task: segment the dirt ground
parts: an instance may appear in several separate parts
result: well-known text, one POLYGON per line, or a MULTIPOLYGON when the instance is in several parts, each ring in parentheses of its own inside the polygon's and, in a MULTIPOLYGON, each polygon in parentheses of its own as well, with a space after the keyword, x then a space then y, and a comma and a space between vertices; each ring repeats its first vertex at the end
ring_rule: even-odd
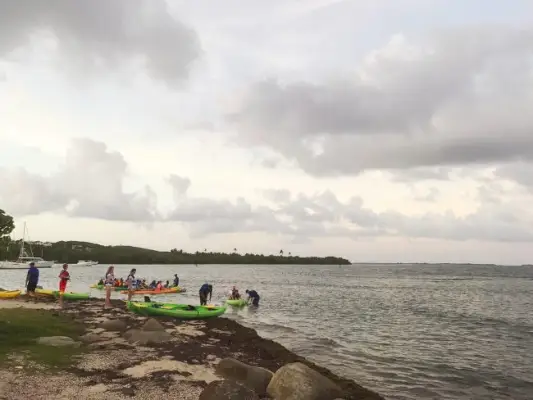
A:
MULTIPOLYGON (((197 399, 203 388, 212 381, 220 379, 214 373, 214 366, 220 359, 231 357, 250 365, 261 366, 274 372, 286 363, 299 362, 306 364, 332 380, 346 391, 345 399, 373 400, 381 397, 349 380, 341 378, 329 371, 291 352, 278 343, 259 337, 255 330, 244 327, 231 319, 219 318, 197 321, 183 321, 167 318, 157 318, 169 339, 160 343, 144 345, 129 342, 123 332, 105 329, 101 326, 108 321, 123 321, 126 329, 141 329, 149 318, 135 315, 125 310, 125 302, 113 301, 114 309, 104 310, 100 299, 67 303, 67 308, 63 310, 54 309, 49 312, 67 315, 85 326, 86 334, 80 340, 86 339, 87 352, 76 358, 69 369, 52 373, 37 366, 28 365, 23 355, 13 355, 13 361, 9 369, 0 369, 0 399, 18 399, 22 398, 43 399, 153 399, 197 399)), ((46 306, 52 304, 46 299, 42 299, 38 304, 46 306)), ((11 306, 15 304, 37 306, 33 303, 13 302, 11 306)), ((12 302, 5 299, 0 305, 12 302)))

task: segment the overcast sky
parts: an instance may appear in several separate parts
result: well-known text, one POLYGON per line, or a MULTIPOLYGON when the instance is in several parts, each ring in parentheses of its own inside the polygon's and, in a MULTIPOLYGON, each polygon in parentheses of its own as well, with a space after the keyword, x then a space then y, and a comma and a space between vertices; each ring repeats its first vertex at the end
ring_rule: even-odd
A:
POLYGON ((0 208, 16 217, 18 239, 26 220, 31 239, 56 241, 68 239, 169 249, 278 253, 279 249, 301 255, 341 255, 357 262, 484 262, 514 264, 533 262, 533 3, 529 0, 229 0, 222 2, 207 0, 0 0, 0 208))

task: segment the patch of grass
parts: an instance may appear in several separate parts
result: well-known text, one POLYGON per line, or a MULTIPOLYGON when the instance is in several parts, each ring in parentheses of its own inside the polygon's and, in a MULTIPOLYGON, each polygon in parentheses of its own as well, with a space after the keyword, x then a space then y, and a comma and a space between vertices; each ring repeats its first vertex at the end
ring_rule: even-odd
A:
POLYGON ((66 336, 77 339, 83 331, 83 327, 69 318, 50 311, 29 309, 14 308, 12 309, 0 309, 0 366, 12 363, 10 359, 14 354, 17 358, 22 356, 26 359, 48 367, 57 368, 65 367, 71 364, 72 356, 82 353, 84 348, 58 347, 41 345, 36 343, 36 338, 50 336, 66 336))

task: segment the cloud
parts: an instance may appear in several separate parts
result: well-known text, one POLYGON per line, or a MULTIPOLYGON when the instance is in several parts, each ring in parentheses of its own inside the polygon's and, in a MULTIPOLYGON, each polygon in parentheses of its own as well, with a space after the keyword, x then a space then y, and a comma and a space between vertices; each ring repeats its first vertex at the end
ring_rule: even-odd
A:
POLYGON ((508 162, 518 160, 533 160, 533 118, 529 112, 533 104, 533 64, 530 57, 533 47, 533 30, 509 28, 495 25, 436 32, 423 42, 410 44, 404 36, 397 35, 383 48, 368 55, 351 80, 320 83, 310 82, 281 83, 275 80, 260 82, 249 88, 237 111, 227 116, 236 131, 240 142, 244 146, 268 146, 290 160, 294 160, 307 172, 317 176, 350 175, 370 169, 403 169, 508 162))
POLYGON ((45 2, 37 0, 0 2, 0 56, 6 55, 15 49, 28 45, 33 35, 41 35, 45 32, 52 33, 57 43, 57 49, 63 56, 61 62, 86 72, 105 68, 112 70, 124 62, 140 62, 153 78, 173 84, 186 77, 191 63, 200 54, 198 40, 194 32, 175 19, 169 12, 167 4, 164 0, 116 0, 111 2, 103 0, 86 1, 82 0, 50 0, 45 2))
POLYGON ((0 168, 0 199, 4 207, 15 215, 29 215, 50 212, 65 213, 73 217, 95 218, 119 221, 152 221, 157 218, 155 193, 147 185, 142 191, 128 192, 124 190, 124 181, 127 176, 127 164, 121 153, 109 151, 105 144, 87 139, 75 139, 67 151, 65 161, 60 170, 48 176, 44 176, 28 172, 24 169, 10 170, 6 168, 0 168))
POLYGON ((494 173, 495 176, 501 179, 512 181, 524 187, 533 192, 533 165, 527 163, 521 162, 504 165, 496 169, 494 173))

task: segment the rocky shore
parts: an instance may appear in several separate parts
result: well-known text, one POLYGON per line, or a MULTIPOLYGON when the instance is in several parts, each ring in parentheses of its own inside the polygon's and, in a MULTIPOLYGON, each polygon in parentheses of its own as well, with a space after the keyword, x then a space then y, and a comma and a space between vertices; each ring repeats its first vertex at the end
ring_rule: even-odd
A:
MULTIPOLYGON (((165 318, 154 319, 135 315, 126 311, 123 302, 114 300, 112 309, 104 310, 100 299, 68 303, 64 311, 53 308, 45 312, 67 316, 80 325, 83 331, 79 337, 44 337, 38 340, 44 345, 57 347, 57 352, 66 345, 85 349, 75 357, 70 366, 60 371, 47 370, 25 362, 23 354, 12 354, 9 368, 0 367, 0 399, 28 398, 39 399, 163 399, 246 400, 264 399, 291 400, 333 400, 337 399, 378 400, 382 397, 291 352, 278 343, 262 338, 253 329, 247 328, 230 319, 220 318, 198 321, 181 321, 165 318)), ((4 306, 17 306, 48 307, 44 299, 37 304, 3 300, 4 306)))

